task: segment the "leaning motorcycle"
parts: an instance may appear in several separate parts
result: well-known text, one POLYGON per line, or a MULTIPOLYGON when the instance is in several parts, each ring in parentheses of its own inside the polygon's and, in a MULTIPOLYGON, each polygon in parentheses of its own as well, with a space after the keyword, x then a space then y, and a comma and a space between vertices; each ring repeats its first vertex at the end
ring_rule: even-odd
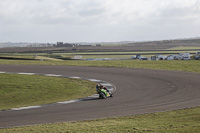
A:
POLYGON ((106 99, 108 97, 112 97, 113 96, 112 93, 111 93, 104 89, 97 89, 97 94, 99 94, 99 98, 104 99, 106 99))

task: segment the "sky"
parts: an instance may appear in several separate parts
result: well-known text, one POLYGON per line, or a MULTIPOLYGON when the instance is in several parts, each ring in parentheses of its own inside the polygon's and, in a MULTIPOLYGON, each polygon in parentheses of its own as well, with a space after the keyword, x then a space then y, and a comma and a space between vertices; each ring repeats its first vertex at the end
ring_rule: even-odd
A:
POLYGON ((139 41, 160 40, 195 37, 200 37, 200 0, 0 0, 0 42, 33 42, 54 43, 59 41, 66 42, 107 42, 130 41, 139 41))

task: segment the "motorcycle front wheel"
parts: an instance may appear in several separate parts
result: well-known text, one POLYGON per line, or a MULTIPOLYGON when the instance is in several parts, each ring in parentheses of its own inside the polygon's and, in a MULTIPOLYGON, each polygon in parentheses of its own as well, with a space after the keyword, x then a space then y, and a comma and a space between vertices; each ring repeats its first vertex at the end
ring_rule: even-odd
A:
POLYGON ((99 97, 103 99, 106 99, 106 95, 102 92, 100 92, 99 97))

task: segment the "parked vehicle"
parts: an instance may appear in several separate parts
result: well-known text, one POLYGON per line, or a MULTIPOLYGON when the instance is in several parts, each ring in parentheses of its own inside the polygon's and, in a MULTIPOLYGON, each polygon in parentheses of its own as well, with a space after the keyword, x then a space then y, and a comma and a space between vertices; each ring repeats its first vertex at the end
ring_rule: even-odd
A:
POLYGON ((137 54, 136 56, 132 56, 130 57, 134 60, 148 60, 148 58, 146 57, 141 56, 143 55, 137 54))
POLYGON ((148 58, 146 57, 140 57, 139 60, 148 60, 148 58))
POLYGON ((175 56, 176 55, 170 55, 166 57, 165 60, 174 60, 175 56))
POLYGON ((191 56, 191 59, 196 60, 200 60, 200 55, 195 55, 191 56))
POLYGON ((137 59, 136 56, 131 56, 132 59, 135 60, 137 59))
POLYGON ((179 55, 175 55, 174 60, 182 60, 182 57, 179 55))
POLYGON ((138 59, 142 57, 140 54, 137 54, 136 57, 136 59, 138 59))
POLYGON ((182 60, 190 60, 191 58, 191 54, 189 53, 180 53, 179 55, 181 56, 182 60))
POLYGON ((195 58, 195 60, 200 60, 200 55, 197 55, 195 58))
POLYGON ((152 60, 164 60, 168 57, 167 56, 161 55, 154 55, 156 56, 152 56, 151 59, 152 60))

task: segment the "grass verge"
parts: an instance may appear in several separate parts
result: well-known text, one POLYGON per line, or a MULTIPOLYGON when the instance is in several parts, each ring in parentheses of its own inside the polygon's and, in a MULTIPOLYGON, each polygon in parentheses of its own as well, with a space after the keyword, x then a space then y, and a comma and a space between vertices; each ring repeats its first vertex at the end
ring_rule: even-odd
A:
POLYGON ((155 69, 166 70, 184 71, 189 72, 195 72, 200 73, 200 61, 198 60, 187 60, 189 61, 184 60, 162 61, 152 61, 134 60, 120 60, 102 61, 94 61, 76 60, 57 61, 34 61, 10 60, 0 60, 0 64, 4 64, 27 65, 59 65, 78 66, 88 66, 107 67, 115 67, 134 68, 155 69))
POLYGON ((136 132, 140 133, 145 132, 174 133, 174 132, 189 133, 187 132, 198 133, 200 130, 200 107, 196 108, 188 109, 184 110, 180 110, 165 112, 150 114, 146 114, 135 116, 118 117, 114 118, 101 119, 88 121, 74 122, 59 123, 53 124, 46 124, 33 126, 21 127, 5 129, 0 129, 0 132, 5 133, 12 133, 10 132, 20 133, 27 132, 25 133, 32 132, 30 133, 38 132, 36 133, 43 132, 53 133, 55 132, 66 133, 70 132, 71 133, 88 132, 86 133, 103 132, 120 132, 118 133, 125 132, 136 132))
MULTIPOLYGON (((48 133, 55 132, 75 132, 73 133, 82 132, 157 132, 161 133, 176 132, 191 132, 196 133, 200 132, 200 107, 196 108, 190 109, 166 112, 151 114, 147 114, 135 116, 120 117, 114 118, 102 119, 89 121, 75 122, 64 123, 48 124, 33 126, 23 127, 4 129, 0 129, 0 132, 5 133, 9 133, 14 132, 19 133, 26 132, 50 132, 48 133)), ((171 70, 192 72, 196 72, 200 73, 200 61, 137 61, 133 60, 125 61, 64 61, 60 62, 54 61, 18 61, 4 60, 0 60, 0 64, 6 64, 37 65, 62 65, 85 66, 90 66, 113 67, 118 67, 137 68, 154 69, 171 70)))
POLYGON ((0 110, 26 106, 37 105, 52 103, 80 98, 82 98, 91 95, 95 93, 95 84, 96 83, 83 80, 73 79, 58 77, 51 77, 35 75, 29 75, 9 74, 0 74, 0 110))

